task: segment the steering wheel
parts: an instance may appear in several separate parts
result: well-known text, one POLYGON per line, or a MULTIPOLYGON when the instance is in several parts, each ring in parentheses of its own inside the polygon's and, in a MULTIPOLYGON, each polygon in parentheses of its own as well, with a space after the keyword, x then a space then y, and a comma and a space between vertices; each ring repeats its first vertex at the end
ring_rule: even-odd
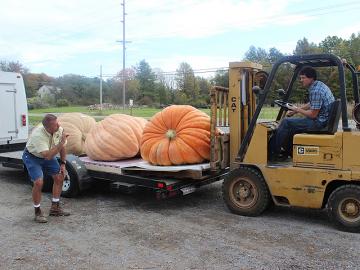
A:
POLYGON ((274 103, 279 106, 283 108, 283 109, 287 111, 288 110, 290 109, 286 106, 290 105, 288 106, 294 106, 290 103, 289 103, 279 100, 274 100, 274 103))

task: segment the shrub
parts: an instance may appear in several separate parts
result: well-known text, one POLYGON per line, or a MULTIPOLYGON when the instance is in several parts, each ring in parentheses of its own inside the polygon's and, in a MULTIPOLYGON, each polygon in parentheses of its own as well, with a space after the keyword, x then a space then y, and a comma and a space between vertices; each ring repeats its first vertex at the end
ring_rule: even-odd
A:
POLYGON ((56 106, 59 107, 66 107, 70 105, 68 100, 66 99, 58 99, 56 102, 56 106))
POLYGON ((45 102, 39 97, 32 97, 27 99, 28 109, 35 109, 48 108, 49 106, 49 104, 45 102))

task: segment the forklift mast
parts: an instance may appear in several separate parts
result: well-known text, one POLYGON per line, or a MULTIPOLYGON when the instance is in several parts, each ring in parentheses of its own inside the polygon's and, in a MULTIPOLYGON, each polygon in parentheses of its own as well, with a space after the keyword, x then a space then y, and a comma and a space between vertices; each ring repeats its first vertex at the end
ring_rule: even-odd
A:
POLYGON ((260 84, 259 80, 264 79, 263 75, 260 79, 257 74, 261 73, 262 65, 250 62, 229 62, 229 88, 215 86, 211 91, 211 151, 211 160, 210 160, 212 171, 221 168, 231 167, 236 157, 242 141, 244 138, 256 109, 256 92, 253 91, 253 86, 260 84), (223 134, 221 136, 217 135, 217 129, 221 130, 223 134))
POLYGON ((255 82, 255 74, 262 69, 262 65, 250 62, 229 62, 229 93, 228 97, 229 111, 230 147, 230 168, 237 155, 238 151, 247 131, 256 108, 256 98, 255 94, 252 90, 255 82))

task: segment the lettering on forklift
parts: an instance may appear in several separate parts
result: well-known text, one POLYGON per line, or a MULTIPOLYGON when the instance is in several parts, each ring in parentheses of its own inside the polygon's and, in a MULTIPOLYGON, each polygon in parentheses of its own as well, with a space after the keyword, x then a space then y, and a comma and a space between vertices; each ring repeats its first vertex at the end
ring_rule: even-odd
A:
POLYGON ((232 112, 235 112, 237 106, 236 105, 236 97, 231 97, 231 108, 232 112))
POLYGON ((319 155, 319 147, 300 146, 297 146, 297 154, 300 155, 319 155))

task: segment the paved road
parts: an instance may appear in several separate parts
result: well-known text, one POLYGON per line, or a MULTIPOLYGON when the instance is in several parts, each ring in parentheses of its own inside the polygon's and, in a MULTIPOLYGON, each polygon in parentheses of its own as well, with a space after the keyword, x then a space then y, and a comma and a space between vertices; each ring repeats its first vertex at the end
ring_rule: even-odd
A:
MULTIPOLYGON (((108 192, 104 185, 98 185, 77 198, 71 199, 63 199, 64 206, 73 213, 70 217, 51 217, 48 224, 35 224, 32 220, 33 211, 30 196, 31 188, 25 182, 20 171, 0 167, 0 269, 222 269, 360 269, 360 235, 341 232, 332 227, 324 213, 320 211, 291 210, 284 208, 275 208, 256 218, 251 218, 234 215, 228 212, 223 203, 221 196, 221 183, 215 183, 187 196, 164 201, 156 201, 152 195, 144 192, 133 195, 126 195, 108 192)), ((48 211, 51 195, 45 193, 41 205, 48 211)))

